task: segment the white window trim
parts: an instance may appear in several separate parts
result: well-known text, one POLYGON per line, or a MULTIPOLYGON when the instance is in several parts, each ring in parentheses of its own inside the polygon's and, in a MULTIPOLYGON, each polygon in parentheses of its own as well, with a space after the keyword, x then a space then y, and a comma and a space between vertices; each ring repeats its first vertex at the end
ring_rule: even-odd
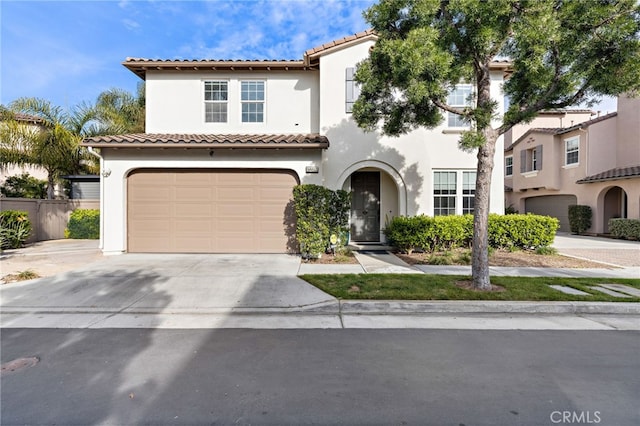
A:
POLYGON ((435 205, 434 198, 437 196, 448 197, 455 197, 455 215, 463 215, 463 198, 470 195, 463 194, 464 188, 464 172, 473 172, 477 173, 477 169, 432 169, 431 176, 432 181, 431 184, 431 201, 432 205, 431 210, 431 215, 435 218, 435 205), (456 172, 456 195, 435 195, 435 172, 456 172))
POLYGON ((537 176, 539 171, 537 170, 532 170, 534 171, 530 171, 521 173, 522 176, 526 178, 529 178, 537 176))
POLYGON ((238 95, 237 93, 239 104, 238 106, 239 110, 239 123, 244 126, 248 125, 251 126, 258 126, 265 125, 267 121, 267 81, 266 79, 239 79, 238 82, 238 95), (263 121, 259 122, 244 122, 242 115, 242 107, 243 103, 260 103, 255 101, 242 101, 242 82, 264 82, 264 100, 262 101, 263 105, 263 121))
POLYGON ((573 136, 575 137, 568 138, 564 140, 564 164, 565 168, 569 168, 578 166, 580 162, 580 137, 578 136, 573 136), (569 142, 574 142, 577 141, 577 147, 576 151, 578 154, 578 159, 576 162, 572 163, 567 163, 568 147, 569 142))
POLYGON ((231 84, 229 79, 203 79, 201 84, 202 102, 201 104, 202 110, 201 116, 205 125, 227 125, 229 122, 229 110, 230 102, 229 97, 231 84), (224 122, 210 122, 206 121, 206 103, 226 103, 227 107, 227 120, 224 122), (205 98, 206 87, 206 83, 210 83, 221 82, 227 83, 227 100, 223 102, 224 101, 207 101, 205 98))
POLYGON ((513 161, 513 155, 509 155, 511 156, 505 156, 505 176, 508 177, 512 177, 513 175, 514 162, 513 161), (511 158, 511 174, 507 174, 507 158, 511 158))
MULTIPOLYGON (((445 112, 446 124, 446 128, 442 133, 461 133, 467 131, 471 129, 471 122, 466 126, 449 126, 449 114, 454 114, 449 111, 445 112)), ((475 91, 474 90, 474 85, 469 83, 461 83, 455 85, 455 88, 462 87, 467 87, 471 89, 470 95, 474 95, 475 91)), ((470 106, 474 106, 471 103, 463 105, 448 105, 456 108, 462 108, 470 106)), ((447 103, 448 101, 448 95, 447 96, 447 103)))

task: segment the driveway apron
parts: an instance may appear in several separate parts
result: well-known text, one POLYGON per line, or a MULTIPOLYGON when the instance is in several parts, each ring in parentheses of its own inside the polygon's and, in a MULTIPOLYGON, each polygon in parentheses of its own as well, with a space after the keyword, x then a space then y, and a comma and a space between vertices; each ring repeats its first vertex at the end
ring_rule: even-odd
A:
POLYGON ((125 254, 118 256, 110 256, 69 272, 46 278, 20 283, 14 283, 0 287, 2 306, 5 311, 26 310, 48 312, 106 312, 153 313, 188 312, 192 313, 220 311, 264 310, 290 308, 304 310, 319 305, 337 303, 336 299, 319 290, 297 277, 300 261, 299 257, 286 255, 226 255, 204 254, 193 255, 181 254, 125 254))

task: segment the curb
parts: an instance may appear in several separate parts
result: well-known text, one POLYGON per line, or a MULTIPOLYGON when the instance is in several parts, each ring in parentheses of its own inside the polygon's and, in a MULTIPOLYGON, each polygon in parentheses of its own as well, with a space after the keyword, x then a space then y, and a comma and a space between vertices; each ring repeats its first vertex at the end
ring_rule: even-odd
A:
POLYGON ((340 313, 356 315, 360 314, 383 315, 445 314, 584 314, 623 314, 640 315, 640 303, 610 302, 512 302, 490 301, 360 301, 342 301, 340 303, 340 313))
POLYGON ((304 306, 278 307, 178 308, 160 310, 153 308, 132 308, 128 309, 72 307, 66 308, 42 307, 2 307, 2 314, 8 315, 17 314, 52 314, 56 315, 81 314, 115 315, 119 314, 134 315, 221 315, 331 315, 383 315, 396 316, 442 314, 460 315, 465 314, 520 314, 537 315, 560 314, 598 314, 621 315, 640 315, 640 303, 612 302, 511 302, 489 301, 369 301, 339 300, 304 306))

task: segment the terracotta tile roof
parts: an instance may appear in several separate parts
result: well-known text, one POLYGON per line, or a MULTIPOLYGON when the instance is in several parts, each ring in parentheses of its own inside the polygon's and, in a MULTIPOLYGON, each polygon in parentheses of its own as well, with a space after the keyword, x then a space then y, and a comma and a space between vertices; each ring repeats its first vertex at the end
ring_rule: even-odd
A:
POLYGON ((338 46, 352 42, 358 40, 370 37, 375 37, 374 29, 367 29, 367 30, 329 42, 313 48, 307 50, 304 55, 308 57, 316 55, 320 53, 338 46))
POLYGON ((317 134, 275 134, 253 135, 225 134, 132 134, 99 136, 85 139, 82 143, 84 146, 117 148, 121 147, 152 148, 229 148, 233 149, 262 148, 287 148, 291 149, 320 148, 325 149, 329 147, 329 140, 324 136, 317 134))
POLYGON ((38 123, 42 123, 43 121, 41 118, 33 115, 16 112, 3 111, 3 114, 0 115, 1 119, 7 119, 11 117, 17 121, 24 122, 38 123))
POLYGON ((605 171, 598 174, 586 177, 577 181, 578 184, 599 182, 603 181, 624 179, 631 178, 640 177, 640 165, 628 167, 620 168, 616 168, 605 171))

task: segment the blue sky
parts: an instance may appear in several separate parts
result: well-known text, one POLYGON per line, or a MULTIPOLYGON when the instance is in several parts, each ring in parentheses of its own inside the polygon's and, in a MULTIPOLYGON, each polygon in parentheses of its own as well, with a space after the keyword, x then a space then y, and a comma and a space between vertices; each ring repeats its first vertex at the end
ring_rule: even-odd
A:
POLYGON ((139 79, 120 64, 128 57, 178 59, 301 59, 305 50, 369 28, 362 17, 362 11, 372 4, 373 0, 324 0, 171 1, 115 0, 95 1, 62 1, 0 0, 0 61, 1 65, 0 102, 5 105, 19 97, 40 97, 67 109, 84 101, 93 102, 99 93, 115 86, 134 92, 139 79))
MULTIPOLYGON (((306 49, 367 29, 362 13, 374 0, 287 0, 185 1, 143 0, 61 1, 0 0, 0 103, 5 105, 20 97, 40 97, 67 109, 84 101, 93 102, 100 92, 115 87, 134 92, 139 79, 120 64, 128 57, 175 59, 301 59, 306 49)), ((615 110, 615 100, 610 100, 598 107, 603 113, 615 110)))

